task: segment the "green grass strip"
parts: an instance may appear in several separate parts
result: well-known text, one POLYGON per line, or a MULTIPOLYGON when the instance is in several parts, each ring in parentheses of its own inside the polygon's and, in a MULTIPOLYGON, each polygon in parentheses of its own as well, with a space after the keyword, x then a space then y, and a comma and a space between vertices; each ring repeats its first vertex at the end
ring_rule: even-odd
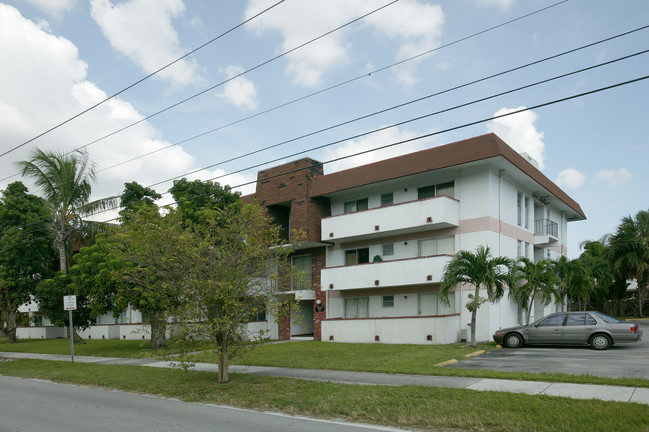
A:
POLYGON ((412 386, 397 387, 383 386, 350 385, 248 375, 233 374, 231 384, 219 385, 213 373, 130 366, 118 366, 32 360, 0 361, 0 374, 41 379, 177 398, 185 401, 228 405, 259 410, 280 411, 285 413, 428 430, 455 431, 459 430, 556 432, 581 430, 593 432, 626 431, 635 432, 649 429, 649 410, 646 405, 590 400, 575 400, 557 397, 412 386))

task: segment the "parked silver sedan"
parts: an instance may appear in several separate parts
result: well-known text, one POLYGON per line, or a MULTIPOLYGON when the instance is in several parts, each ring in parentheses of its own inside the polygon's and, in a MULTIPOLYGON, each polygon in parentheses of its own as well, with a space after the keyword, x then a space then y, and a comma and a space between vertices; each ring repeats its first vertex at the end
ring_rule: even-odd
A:
POLYGON ((516 348, 528 344, 541 345, 545 344, 588 345, 597 350, 606 350, 616 343, 636 342, 641 340, 642 334, 637 322, 621 321, 598 312, 587 311, 589 312, 562 312, 549 315, 528 325, 507 328, 496 331, 493 338, 496 342, 510 348, 516 348))

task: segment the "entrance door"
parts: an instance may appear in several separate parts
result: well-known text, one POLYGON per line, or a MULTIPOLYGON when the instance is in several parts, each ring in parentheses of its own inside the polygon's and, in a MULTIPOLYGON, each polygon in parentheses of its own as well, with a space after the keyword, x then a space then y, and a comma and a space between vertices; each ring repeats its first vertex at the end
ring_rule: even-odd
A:
POLYGON ((433 315, 438 315, 438 307, 437 294, 419 294, 419 307, 418 314, 426 316, 433 315))

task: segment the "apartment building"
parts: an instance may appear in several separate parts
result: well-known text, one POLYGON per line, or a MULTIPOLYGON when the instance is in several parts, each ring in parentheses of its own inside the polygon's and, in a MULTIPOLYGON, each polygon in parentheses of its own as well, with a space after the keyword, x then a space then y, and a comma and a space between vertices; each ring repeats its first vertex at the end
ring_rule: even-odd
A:
MULTIPOLYGON (((258 201, 285 229, 287 239, 294 244, 293 264, 307 274, 307 279, 296 284, 287 292, 299 299, 301 320, 287 316, 271 333, 281 339, 312 334, 314 339, 345 342, 422 343, 447 343, 459 341, 469 334, 470 315, 465 306, 473 287, 457 287, 450 295, 450 305, 442 302, 438 294, 444 268, 458 250, 474 250, 481 245, 488 246, 493 254, 514 258, 525 256, 531 259, 554 258, 566 254, 568 222, 586 219, 584 213, 577 203, 539 171, 532 159, 515 151, 495 134, 489 134, 325 175, 320 162, 306 158, 259 172, 256 193, 241 198, 247 202, 258 201), (299 241, 289 238, 291 229, 301 230, 305 235, 299 241)), ((522 316, 518 306, 506 298, 495 304, 488 303, 479 308, 476 333, 478 340, 488 340, 495 329, 517 324, 522 316)), ((533 319, 554 311, 555 305, 534 305, 533 319)))

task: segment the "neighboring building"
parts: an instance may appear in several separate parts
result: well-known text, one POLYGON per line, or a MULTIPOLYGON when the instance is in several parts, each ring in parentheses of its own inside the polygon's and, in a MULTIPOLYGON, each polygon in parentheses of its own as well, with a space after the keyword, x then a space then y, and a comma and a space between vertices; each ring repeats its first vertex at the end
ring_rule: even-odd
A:
MULTIPOLYGON (((259 172, 256 193, 241 198, 247 202, 258 200, 283 227, 295 249, 292 259, 295 266, 306 271, 312 286, 295 286, 289 292, 301 301, 302 327, 287 317, 278 325, 277 336, 281 339, 312 333, 314 339, 347 342, 426 343, 451 343, 467 337, 470 315, 465 306, 472 287, 454 291, 450 297, 450 305, 444 305, 437 296, 444 267, 458 250, 474 250, 481 245, 489 246, 493 255, 514 258, 525 256, 536 261, 566 255, 567 222, 586 219, 578 204, 539 171, 527 155, 521 156, 493 133, 478 137, 326 175, 320 162, 306 158, 259 172), (291 229, 303 230, 307 237, 298 242, 288 236, 291 229)), ((518 324, 521 314, 518 306, 505 297, 500 303, 483 305, 478 312, 477 340, 488 340, 496 328, 518 324)), ((534 320, 552 311, 555 306, 535 303, 533 313, 534 320)))

